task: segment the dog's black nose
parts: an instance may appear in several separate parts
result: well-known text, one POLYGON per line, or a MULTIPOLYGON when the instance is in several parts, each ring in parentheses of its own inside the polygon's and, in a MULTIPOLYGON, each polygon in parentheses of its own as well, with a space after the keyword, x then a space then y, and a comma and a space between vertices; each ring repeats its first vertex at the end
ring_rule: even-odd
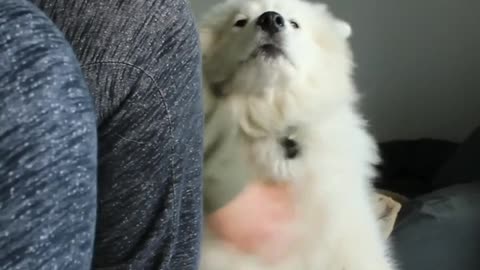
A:
POLYGON ((284 19, 279 13, 271 11, 270 11, 263 13, 257 20, 256 25, 258 26, 264 31, 272 35, 283 30, 285 27, 285 21, 284 19))

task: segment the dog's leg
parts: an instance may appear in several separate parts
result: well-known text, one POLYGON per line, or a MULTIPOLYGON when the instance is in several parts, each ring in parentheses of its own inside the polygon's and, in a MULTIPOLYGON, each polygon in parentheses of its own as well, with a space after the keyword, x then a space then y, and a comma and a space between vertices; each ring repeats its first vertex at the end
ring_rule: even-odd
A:
POLYGON ((389 254, 387 242, 381 232, 381 228, 375 211, 373 198, 374 194, 368 182, 371 173, 369 168, 356 161, 338 151, 331 151, 325 157, 319 156, 323 162, 318 163, 316 167, 311 166, 311 179, 317 179, 311 182, 302 197, 303 210, 307 219, 308 232, 321 232, 323 238, 316 242, 313 247, 315 255, 311 257, 311 261, 321 263, 321 260, 317 260, 320 254, 327 252, 331 257, 325 258, 329 266, 325 269, 340 270, 395 270, 396 268, 389 254), (334 155, 339 152, 343 155, 334 155))
MULTIPOLYGON (((369 209, 356 209, 356 212, 361 215, 360 219, 356 220, 352 217, 343 235, 340 236, 335 254, 336 260, 340 262, 343 270, 395 270, 396 268, 389 254, 388 246, 381 233, 378 222, 373 212, 369 209)), ((363 208, 370 208, 368 205, 363 208)))

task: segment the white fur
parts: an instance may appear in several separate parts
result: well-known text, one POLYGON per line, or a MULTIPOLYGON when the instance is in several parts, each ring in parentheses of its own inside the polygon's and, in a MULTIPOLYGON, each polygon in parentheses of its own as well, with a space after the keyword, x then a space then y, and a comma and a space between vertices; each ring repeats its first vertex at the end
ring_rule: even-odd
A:
POLYGON ((352 33, 349 25, 333 16, 325 5, 297 0, 230 0, 214 7, 205 17, 200 26, 203 55, 206 106, 224 106, 232 111, 232 120, 237 125, 242 142, 249 151, 252 168, 261 178, 292 182, 298 195, 296 200, 300 218, 296 227, 301 235, 300 241, 296 242, 288 256, 278 264, 269 265, 256 258, 231 249, 206 230, 202 250, 202 270, 391 270, 395 268, 388 252, 388 245, 382 236, 374 213, 371 180, 374 175, 373 165, 378 161, 375 142, 366 130, 364 121, 355 107, 358 95, 351 77, 353 66, 351 51, 347 39, 352 33), (287 22, 287 28, 281 35, 284 57, 270 58, 264 56, 250 57, 253 51, 268 39, 255 25, 255 20, 266 11, 276 11, 287 20, 293 19, 300 25, 300 29, 295 29, 287 22), (278 139, 287 135, 292 137, 300 144, 301 153, 297 159, 286 159, 278 139), (212 88, 219 88, 227 94, 219 99, 211 94, 212 88), (249 19, 248 24, 242 28, 233 26, 238 19, 249 19))

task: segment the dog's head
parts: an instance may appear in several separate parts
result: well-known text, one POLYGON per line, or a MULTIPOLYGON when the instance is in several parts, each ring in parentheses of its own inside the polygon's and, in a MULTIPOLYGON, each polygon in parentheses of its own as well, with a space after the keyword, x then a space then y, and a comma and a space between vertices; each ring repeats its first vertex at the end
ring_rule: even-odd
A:
POLYGON ((351 65, 351 55, 347 40, 351 33, 350 27, 347 23, 336 18, 332 15, 324 4, 295 0, 228 0, 213 8, 204 18, 200 26, 201 46, 202 44, 204 74, 206 82, 216 95, 235 94, 261 94, 271 89, 307 82, 311 85, 322 84, 322 80, 328 78, 329 82, 334 77, 350 75, 351 65))

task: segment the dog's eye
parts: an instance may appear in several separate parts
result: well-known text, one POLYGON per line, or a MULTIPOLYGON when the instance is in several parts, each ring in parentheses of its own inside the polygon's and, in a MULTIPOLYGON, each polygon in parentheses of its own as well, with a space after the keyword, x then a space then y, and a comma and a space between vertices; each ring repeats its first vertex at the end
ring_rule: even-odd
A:
POLYGON ((247 26, 245 25, 249 22, 248 21, 247 19, 243 19, 236 21, 234 25, 234 27, 242 27, 247 26))
POLYGON ((290 20, 290 24, 291 24, 293 28, 298 29, 300 28, 299 24, 295 21, 294 20, 290 20))

